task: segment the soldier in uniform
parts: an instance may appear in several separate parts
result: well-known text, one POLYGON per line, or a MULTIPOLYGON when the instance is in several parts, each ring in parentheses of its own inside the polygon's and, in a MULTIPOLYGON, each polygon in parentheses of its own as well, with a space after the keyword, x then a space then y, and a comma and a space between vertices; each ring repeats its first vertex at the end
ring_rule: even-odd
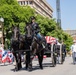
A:
POLYGON ((45 46, 44 43, 42 42, 43 38, 39 32, 40 32, 40 27, 39 26, 38 23, 35 22, 36 18, 33 15, 30 19, 31 19, 31 25, 32 25, 32 29, 34 34, 36 34, 37 39, 39 40, 39 42, 38 41, 39 45, 42 45, 43 48, 45 48, 45 46), (40 43, 39 42, 40 42, 40 43))

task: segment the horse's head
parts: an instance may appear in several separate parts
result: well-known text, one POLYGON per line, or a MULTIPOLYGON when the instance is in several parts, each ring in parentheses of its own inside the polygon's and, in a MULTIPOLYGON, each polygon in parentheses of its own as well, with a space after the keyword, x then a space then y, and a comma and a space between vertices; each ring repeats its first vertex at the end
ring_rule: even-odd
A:
POLYGON ((16 26, 12 25, 12 36, 13 40, 18 40, 20 32, 19 27, 19 25, 16 26))
POLYGON ((33 34, 32 31, 32 27, 30 23, 27 23, 26 26, 25 31, 26 29, 26 36, 27 38, 31 38, 33 34))

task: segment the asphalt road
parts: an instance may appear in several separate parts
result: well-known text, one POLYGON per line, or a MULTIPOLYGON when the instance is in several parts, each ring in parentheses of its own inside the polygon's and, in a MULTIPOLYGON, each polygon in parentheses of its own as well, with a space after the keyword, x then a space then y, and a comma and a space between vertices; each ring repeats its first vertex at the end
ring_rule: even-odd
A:
POLYGON ((62 64, 57 64, 56 67, 52 67, 50 58, 45 58, 43 62, 43 65, 44 69, 42 70, 39 68, 38 61, 36 60, 33 61, 33 71, 31 72, 27 72, 29 71, 25 70, 25 65, 21 66, 23 67, 20 71, 14 72, 14 66, 15 68, 14 64, 10 64, 6 63, 4 66, 4 64, 0 64, 0 75, 76 75, 76 65, 73 65, 72 61, 72 57, 66 57, 65 62, 61 65, 62 64))

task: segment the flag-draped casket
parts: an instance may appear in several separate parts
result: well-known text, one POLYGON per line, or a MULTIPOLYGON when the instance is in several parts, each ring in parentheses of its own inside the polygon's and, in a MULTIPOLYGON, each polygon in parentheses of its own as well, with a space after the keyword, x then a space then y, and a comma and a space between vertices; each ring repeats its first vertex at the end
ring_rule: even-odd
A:
POLYGON ((55 45, 57 41, 55 40, 57 39, 51 36, 45 36, 46 42, 50 44, 54 43, 55 45))

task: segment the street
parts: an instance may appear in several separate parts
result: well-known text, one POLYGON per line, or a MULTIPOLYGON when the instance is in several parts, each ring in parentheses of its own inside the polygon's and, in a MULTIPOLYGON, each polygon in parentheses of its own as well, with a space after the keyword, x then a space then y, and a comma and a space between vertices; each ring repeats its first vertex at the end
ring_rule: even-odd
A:
POLYGON ((9 64, 6 63, 5 66, 2 64, 0 64, 0 75, 76 75, 76 65, 73 65, 72 61, 72 57, 67 56, 64 63, 62 64, 57 64, 56 67, 52 67, 51 63, 50 62, 50 58, 44 58, 43 65, 44 69, 43 70, 39 69, 38 61, 36 60, 33 61, 33 71, 32 72, 28 72, 26 69, 25 71, 25 67, 24 69, 25 65, 23 65, 21 70, 16 72, 14 72, 14 66, 15 68, 14 64, 9 65, 9 64))

